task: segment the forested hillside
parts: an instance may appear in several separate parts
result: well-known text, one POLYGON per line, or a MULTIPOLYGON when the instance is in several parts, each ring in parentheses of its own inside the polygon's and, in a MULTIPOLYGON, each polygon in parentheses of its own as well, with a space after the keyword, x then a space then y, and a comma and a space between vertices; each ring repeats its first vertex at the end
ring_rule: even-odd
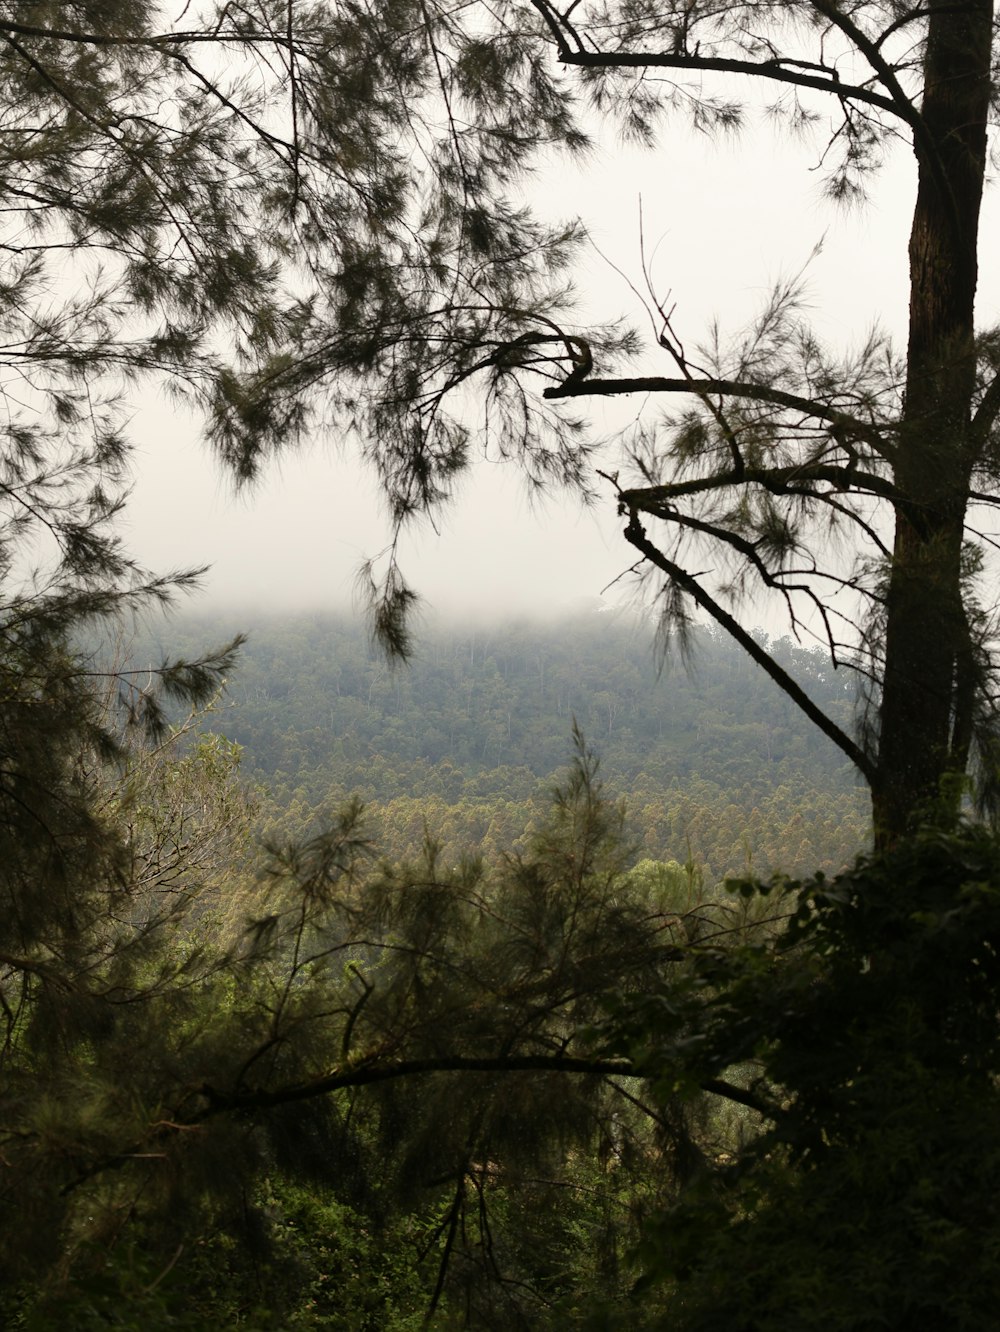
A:
MULTIPOLYGON (((381 849, 392 858, 412 853, 428 830, 449 855, 520 847, 546 811, 554 776, 567 762, 574 719, 600 756, 605 782, 627 801, 636 857, 697 862, 709 878, 735 872, 838 870, 867 843, 866 802, 843 755, 807 722, 740 649, 708 629, 697 635, 689 667, 674 658, 659 670, 649 622, 592 612, 545 625, 522 622, 483 627, 425 625, 413 663, 393 669, 372 646, 356 618, 304 615, 247 621, 193 617, 169 625, 170 640, 190 653, 239 628, 250 632, 224 702, 206 723, 243 747, 243 770, 268 791, 261 831, 299 834, 343 798, 356 793, 368 804, 381 849)), ((822 657, 784 640, 770 648, 829 714, 847 727, 854 707, 852 685, 822 657)), ((133 653, 155 654, 155 644, 136 642, 133 653)))

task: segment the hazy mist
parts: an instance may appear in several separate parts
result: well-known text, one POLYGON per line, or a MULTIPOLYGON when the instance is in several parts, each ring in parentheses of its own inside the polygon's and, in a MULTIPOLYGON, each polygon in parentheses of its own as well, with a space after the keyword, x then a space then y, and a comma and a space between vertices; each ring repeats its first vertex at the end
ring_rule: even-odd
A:
MULTIPOLYGON (((735 333, 760 305, 775 280, 807 268, 810 315, 820 336, 845 347, 862 339, 875 321, 892 330, 902 326, 907 308, 906 238, 915 174, 904 154, 896 157, 872 186, 872 202, 863 210, 843 211, 823 199, 817 146, 783 141, 771 125, 732 141, 669 132, 663 150, 647 155, 606 143, 582 172, 556 165, 530 182, 529 194, 551 216, 582 215, 590 224, 594 246, 580 266, 581 320, 626 312, 645 332, 651 324, 635 292, 645 292, 639 235, 658 298, 675 307, 674 326, 692 350, 718 313, 724 332, 735 333), (810 252, 821 239, 824 247, 810 262, 810 252)), ((154 393, 140 402, 131 430, 139 445, 135 490, 123 531, 131 551, 155 571, 211 563, 202 603, 277 609, 348 608, 353 602, 358 566, 385 546, 389 529, 371 478, 331 441, 320 441, 265 467, 259 486, 239 496, 198 439, 198 423, 154 393)), ((460 487, 455 504, 440 516, 438 533, 426 525, 406 537, 403 570, 433 610, 494 615, 545 613, 595 599, 632 562, 610 497, 586 512, 577 499, 554 495, 545 503, 530 502, 514 466, 482 461, 460 487)), ((613 436, 643 414, 655 417, 659 404, 635 399, 580 404, 598 421, 598 435, 613 436)), ((1000 277, 996 257, 981 282, 980 323, 988 324, 1000 277)), ((649 354, 644 367, 647 373, 663 373, 663 357, 649 354)), ((622 600, 622 583, 603 594, 611 606, 622 600)))

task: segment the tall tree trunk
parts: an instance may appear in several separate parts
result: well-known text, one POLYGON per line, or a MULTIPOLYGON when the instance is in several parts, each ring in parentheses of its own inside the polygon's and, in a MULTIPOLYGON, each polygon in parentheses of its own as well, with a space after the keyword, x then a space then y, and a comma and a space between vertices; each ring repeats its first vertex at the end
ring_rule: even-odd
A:
POLYGON ((967 655, 967 624, 962 605, 961 571, 964 522, 973 462, 969 427, 975 382, 974 308, 979 217, 986 162, 986 125, 990 92, 992 9, 991 0, 932 0, 924 69, 923 136, 917 139, 918 188, 910 241, 911 293, 905 409, 895 468, 895 483, 906 502, 897 509, 894 557, 889 580, 879 753, 873 800, 876 836, 882 844, 897 839, 923 817, 953 818, 958 809, 955 788, 948 794, 946 778, 964 769, 965 745, 953 743, 956 685, 967 655))

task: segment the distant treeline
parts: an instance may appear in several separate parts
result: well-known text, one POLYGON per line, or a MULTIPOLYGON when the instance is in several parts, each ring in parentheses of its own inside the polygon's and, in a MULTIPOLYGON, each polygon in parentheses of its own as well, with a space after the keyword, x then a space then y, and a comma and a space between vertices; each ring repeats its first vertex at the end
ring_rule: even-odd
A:
MULTIPOLYGON (((698 861, 709 875, 778 869, 794 874, 837 869, 863 848, 867 834, 867 802, 840 752, 798 712, 741 650, 708 629, 697 634, 689 668, 674 660, 658 671, 649 626, 594 613, 546 625, 515 623, 491 628, 423 627, 413 662, 393 668, 372 648, 363 625, 347 617, 301 614, 251 623, 196 616, 171 622, 165 641, 173 652, 193 652, 237 628, 250 632, 226 700, 207 724, 244 747, 244 771, 270 792, 272 807, 264 822, 265 832, 301 834, 341 799, 356 792, 369 806, 383 853, 402 857, 428 832, 441 840, 448 855, 515 849, 544 810, 554 775, 567 761, 574 719, 600 756, 605 786, 628 801, 637 857, 698 861)), ((770 648, 821 706, 842 725, 849 725, 855 702, 852 682, 821 654, 782 640, 770 648)), ((155 655, 156 644, 136 643, 135 655, 155 655)))

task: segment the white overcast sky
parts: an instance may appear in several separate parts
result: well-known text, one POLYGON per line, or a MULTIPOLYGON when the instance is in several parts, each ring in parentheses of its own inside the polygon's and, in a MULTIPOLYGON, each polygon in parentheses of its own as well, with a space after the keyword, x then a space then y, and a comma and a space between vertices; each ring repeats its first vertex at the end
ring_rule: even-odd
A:
MULTIPOLYGON (((558 164, 529 185, 530 195, 551 216, 581 215, 603 254, 640 286, 639 203, 641 194, 647 252, 658 288, 676 303, 675 326, 690 348, 715 316, 733 333, 750 317, 777 278, 799 271, 820 239, 824 249, 808 268, 808 287, 815 330, 832 344, 846 346, 862 339, 875 320, 899 337, 904 336, 907 293, 906 244, 916 176, 910 155, 902 149, 874 182, 867 207, 846 213, 824 201, 815 145, 794 143, 760 122, 734 140, 714 140, 670 126, 653 154, 624 150, 610 138, 582 172, 558 164)), ((232 608, 349 607, 358 564, 383 546, 387 528, 372 481, 328 440, 269 465, 253 493, 238 495, 198 439, 198 422, 177 413, 164 396, 141 403, 131 429, 139 445, 136 483, 123 534, 132 553, 156 571, 205 563, 213 565, 199 604, 222 602, 232 608)), ((631 562, 610 502, 588 513, 566 498, 532 506, 515 471, 484 462, 464 484, 440 531, 415 534, 404 549, 404 569, 430 608, 447 612, 545 613, 592 599, 631 562)), ((642 313, 621 277, 597 253, 591 253, 577 277, 601 314, 642 313)), ((981 327, 997 319, 1000 267, 985 244, 979 306, 981 327)), ((642 402, 625 398, 612 410, 634 416, 642 402)), ((989 236, 998 208, 990 199, 982 235, 989 236)), ((621 595, 612 588, 606 599, 614 605, 621 595)))

